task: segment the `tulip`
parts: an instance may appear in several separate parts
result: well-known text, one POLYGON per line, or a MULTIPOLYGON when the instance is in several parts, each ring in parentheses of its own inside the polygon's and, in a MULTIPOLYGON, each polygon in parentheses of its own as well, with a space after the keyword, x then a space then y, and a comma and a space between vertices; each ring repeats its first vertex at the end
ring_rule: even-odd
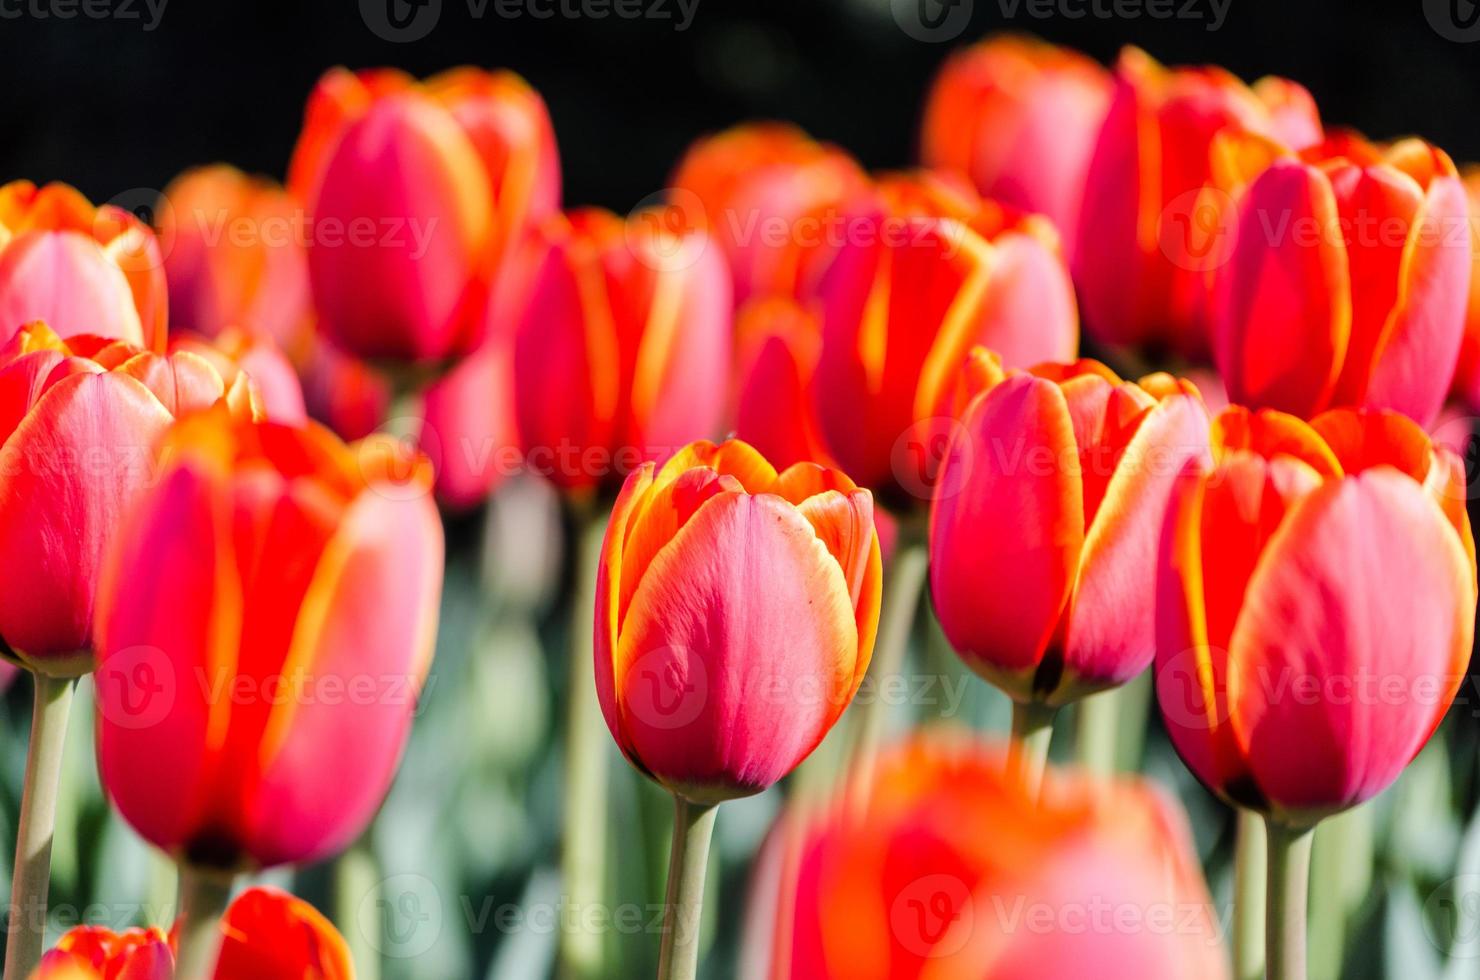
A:
POLYGON ((300 370, 305 406, 309 416, 327 426, 345 440, 363 439, 377 430, 388 414, 394 395, 392 382, 385 372, 368 363, 345 354, 321 338, 312 338, 300 370))
POLYGON ((209 953, 198 941, 214 919, 232 873, 258 867, 314 860, 338 851, 363 832, 394 776, 432 653, 442 572, 442 534, 424 464, 405 466, 388 438, 348 447, 320 428, 240 421, 214 409, 182 420, 165 436, 156 486, 131 509, 109 557, 99 598, 97 751, 101 784, 133 829, 178 860, 187 916, 197 932, 182 938, 181 962, 209 953))
POLYGON ((1207 455, 1209 419, 1192 385, 1156 377, 1141 385, 1122 380, 1098 362, 1083 360, 1070 365, 1044 365, 1028 371, 984 371, 989 386, 969 402, 941 467, 930 517, 930 581, 936 612, 946 637, 970 667, 1014 699, 1014 726, 1021 738, 1034 737, 1029 781, 1036 779, 1054 710, 1064 704, 1128 682, 1149 665, 1156 651, 1154 595, 1142 585, 1153 568, 1172 487, 1184 461, 1207 455))
POLYGON ((737 314, 737 401, 734 416, 734 435, 750 443, 768 459, 783 467, 800 462, 830 463, 818 421, 813 382, 822 339, 819 318, 792 299, 777 296, 750 301, 737 314))
POLYGON ((1265 816, 1270 836, 1269 970, 1275 979, 1304 976, 1304 901, 1311 829, 1318 820, 1369 800, 1391 784, 1437 728, 1467 672, 1477 594, 1473 538, 1464 507, 1464 469, 1457 456, 1433 444, 1414 422, 1394 412, 1336 409, 1306 423, 1283 413, 1234 407, 1220 413, 1212 429, 1212 461, 1191 461, 1176 482, 1158 567, 1157 692, 1173 745, 1199 780, 1227 801, 1265 816))
POLYGON ((674 794, 676 808, 660 978, 695 976, 705 861, 716 803, 762 791, 794 768, 819 744, 855 694, 867 669, 877 628, 882 574, 871 495, 839 472, 804 463, 778 472, 748 444, 732 440, 719 446, 702 441, 684 448, 658 470, 649 462, 629 476, 616 502, 604 541, 596 583, 595 680, 602 713, 617 745, 635 767, 674 794))
POLYGON ((513 421, 511 355, 508 344, 487 343, 427 390, 424 406, 424 424, 418 441, 421 449, 433 457, 436 464, 436 491, 439 501, 455 512, 471 509, 482 503, 519 464, 518 437, 513 421))
POLYGON ((150 229, 129 212, 109 204, 95 208, 75 189, 59 183, 38 188, 29 181, 15 181, 0 187, 0 344, 11 339, 25 324, 44 319, 63 338, 85 334, 123 341, 141 348, 162 350, 165 342, 167 294, 159 243, 150 229))
POLYGON ((1077 243, 1077 222, 1089 163, 1109 104, 1111 87, 1108 73, 1094 61, 1070 50, 1023 37, 999 35, 949 57, 934 82, 925 106, 920 155, 925 166, 964 173, 981 194, 1030 212, 1045 214, 1054 222, 1068 250, 1077 243))
POLYGON ((939 980, 968 977, 992 980, 1079 980, 1088 975, 1113 980, 1227 980, 1229 971, 1215 916, 1184 813, 1148 782, 1051 774, 1039 802, 1006 777, 999 752, 957 733, 937 733, 887 749, 878 767, 878 788, 867 810, 853 815, 835 806, 809 812, 796 805, 784 813, 768 847, 782 849, 783 857, 756 881, 752 904, 770 941, 748 978, 939 980), (1175 916, 1176 926, 1153 928, 1151 916, 1175 916))
POLYGON ((932 418, 957 369, 975 344, 995 348, 1011 368, 1073 357, 1078 345, 1078 323, 1072 287, 1058 250, 1056 235, 1048 221, 979 199, 970 189, 939 176, 885 177, 869 207, 850 215, 845 243, 819 283, 817 301, 821 310, 823 338, 815 389, 824 436, 834 458, 859 481, 898 503, 928 499, 938 454, 932 418))
POLYGON ((1310 93, 1291 81, 1267 77, 1251 88, 1217 67, 1165 69, 1139 49, 1127 48, 1116 65, 1111 103, 1086 176, 1074 270, 1087 329, 1098 342, 1115 346, 1164 346, 1199 357, 1207 348, 1208 293, 1212 274, 1227 248, 1227 209, 1240 189, 1252 156, 1263 162, 1278 149, 1299 150, 1321 141, 1321 125, 1310 93))
POLYGON ((1237 234, 1228 262, 1218 273, 1213 339, 1217 361, 1234 403, 1277 409, 1307 418, 1338 405, 1396 410, 1427 424, 1438 414, 1454 373, 1463 334, 1472 254, 1465 191, 1448 156, 1417 139, 1380 149, 1348 136, 1311 151, 1302 160, 1280 159, 1256 179, 1241 202, 1237 234))
POLYGON ((322 332, 341 349, 355 356, 409 362, 441 362, 469 353, 481 342, 487 297, 505 252, 529 224, 559 207, 560 174, 553 131, 542 100, 523 80, 508 72, 488 73, 465 67, 419 82, 391 69, 354 74, 338 68, 324 75, 311 98, 290 169, 289 190, 306 205, 312 226, 308 241, 309 276, 322 332))
POLYGON ((188 333, 177 333, 170 340, 170 352, 189 352, 211 363, 229 388, 239 376, 247 378, 259 398, 262 415, 267 420, 292 425, 302 425, 307 419, 302 386, 292 364, 273 340, 267 335, 256 335, 234 328, 228 328, 217 334, 212 342, 188 333))
POLYGON ((232 327, 272 341, 296 355, 307 339, 310 303, 305 247, 305 218, 298 204, 278 185, 223 164, 188 170, 166 187, 156 221, 159 234, 167 246, 164 267, 168 282, 172 328, 215 337, 232 327))
POLYGON ((731 267, 737 306, 753 298, 772 296, 803 296, 838 244, 844 206, 868 186, 864 172, 847 153, 831 145, 816 142, 796 127, 781 123, 749 123, 701 139, 689 148, 671 180, 669 220, 704 228, 723 249, 731 267))
POLYGON ((624 220, 607 212, 587 209, 556 217, 540 226, 512 262, 509 274, 527 285, 515 318, 512 361, 515 422, 528 466, 568 492, 584 494, 601 487, 613 487, 642 461, 664 458, 689 441, 715 433, 725 408, 731 351, 730 287, 723 261, 699 232, 669 233, 650 211, 624 220))
MULTIPOLYGON (((246 890, 231 903, 221 923, 221 952, 212 976, 217 980, 349 980, 354 974, 347 946, 332 924, 307 902, 274 889, 259 887, 246 890)), ((83 926, 70 929, 46 955, 31 980, 175 980, 173 939, 157 928, 131 929, 116 934, 105 927, 83 926)))

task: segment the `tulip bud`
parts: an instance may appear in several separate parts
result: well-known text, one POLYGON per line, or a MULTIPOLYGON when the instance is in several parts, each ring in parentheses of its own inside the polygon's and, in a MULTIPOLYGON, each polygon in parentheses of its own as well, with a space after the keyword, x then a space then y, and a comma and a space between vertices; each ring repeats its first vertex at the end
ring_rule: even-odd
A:
POLYGON ((861 814, 825 807, 819 814, 794 805, 783 816, 766 847, 783 855, 755 880, 752 908, 769 917, 751 926, 770 943, 767 966, 741 975, 818 980, 946 980, 950 978, 1077 980, 1092 976, 1141 980, 1227 980, 1230 967, 1184 813, 1147 781, 1108 782, 1050 772, 1040 802, 1005 775, 1001 754, 957 734, 936 734, 893 747, 881 756, 869 805, 861 814))
POLYGON ((596 684, 603 713, 616 743, 634 766, 679 796, 703 805, 760 792, 790 771, 816 747, 850 702, 868 667, 878 620, 882 572, 870 494, 838 472, 803 463, 779 473, 748 444, 732 440, 720 446, 699 442, 681 450, 658 470, 646 463, 628 478, 612 512, 598 573, 595 642, 596 684))
POLYGON ((1302 87, 1283 79, 1268 78, 1251 88, 1218 67, 1166 69, 1137 48, 1127 48, 1116 65, 1111 102, 1086 177, 1074 271, 1088 332, 1107 345, 1163 345, 1197 357, 1207 350, 1207 304, 1212 272, 1224 257, 1226 214, 1249 162, 1220 159, 1246 152, 1262 161, 1282 148, 1296 151, 1320 141, 1321 127, 1312 98, 1302 87))
POLYGON ((839 243, 841 207, 864 191, 868 183, 862 170, 846 152, 828 144, 818 143, 790 124, 751 122, 699 140, 688 149, 671 181, 674 191, 668 207, 678 208, 691 223, 697 218, 724 250, 733 274, 735 304, 766 296, 802 296, 839 243))
POLYGON ((270 336, 252 334, 230 327, 216 335, 214 342, 186 333, 177 333, 170 340, 170 352, 186 351, 209 361, 229 388, 240 376, 248 379, 260 398, 262 415, 266 420, 291 425, 302 425, 307 419, 301 384, 292 365, 270 336))
POLYGON ((527 465, 565 490, 582 492, 613 485, 642 462, 666 457, 690 441, 715 433, 725 410, 732 348, 730 286, 722 258, 700 231, 671 233, 648 211, 624 220, 608 212, 588 208, 552 218, 533 233, 510 267, 510 277, 528 285, 516 308, 512 359, 515 419, 527 465))
POLYGON ((1022 704, 1041 702, 1055 707, 1133 679, 1155 655, 1155 601, 1144 581, 1154 568, 1170 492, 1184 462, 1207 455, 1208 416, 1195 389, 1188 383, 1154 383, 1150 389, 1122 380, 1100 363, 1086 360, 1070 365, 1043 365, 1026 372, 983 372, 990 387, 970 401, 940 468, 930 520, 930 579, 936 612, 946 636, 970 667, 1022 704))
POLYGON ((187 350, 160 356, 123 342, 78 335, 64 341, 43 323, 26 326, 0 352, 0 563, 5 579, 0 591, 0 637, 27 666, 57 675, 76 675, 92 669, 93 621, 103 552, 121 529, 124 514, 155 477, 152 464, 154 445, 175 417, 227 400, 239 411, 251 415, 255 400, 244 379, 229 387, 211 362, 187 350))
POLYGON ((966 49, 948 59, 935 80, 926 104, 921 139, 921 157, 925 166, 965 174, 980 193, 1027 211, 1045 214, 1055 223, 1067 249, 1077 243, 1077 224, 1086 173, 1110 99, 1110 75, 1094 61, 1068 49, 1017 36, 998 36, 966 49))
POLYGON ((821 436, 813 384, 821 343, 821 330, 817 317, 792 300, 780 297, 753 300, 741 308, 737 317, 738 372, 734 435, 749 442, 769 460, 782 468, 801 461, 828 465, 829 458, 821 436))
POLYGON ((335 344, 356 357, 435 362, 466 355, 481 342, 487 297, 505 249, 533 221, 559 207, 559 171, 553 132, 542 100, 514 74, 458 69, 419 83, 394 70, 353 74, 338 68, 325 75, 312 96, 290 170, 290 189, 309 209, 309 274, 321 331, 335 344))
POLYGON ((164 268, 168 279, 172 328, 215 337, 232 327, 270 340, 294 354, 301 350, 309 325, 309 294, 305 251, 305 218, 298 204, 273 182, 249 176, 225 164, 188 170, 166 187, 156 223, 161 237, 168 245, 164 268))
POLYGON ((1471 411, 1480 411, 1480 271, 1476 267, 1480 262, 1480 168, 1470 164, 1460 175, 1465 190, 1468 208, 1471 248, 1471 265, 1464 331, 1451 393, 1471 411))
POLYGON ((359 834, 382 800, 400 758, 433 649, 444 542, 424 465, 398 458, 398 448, 386 438, 346 447, 325 430, 233 420, 218 409, 182 420, 165 437, 157 483, 129 512, 110 554, 99 599, 98 752, 101 781, 120 812, 143 837, 188 864, 227 871, 309 860, 338 851, 359 834))
POLYGON ((109 205, 94 208, 78 191, 60 183, 38 188, 28 181, 15 181, 0 187, 0 343, 7 341, 26 324, 43 319, 63 338, 84 334, 122 341, 143 349, 162 350, 165 344, 167 296, 160 246, 152 231, 128 211, 109 205))
POLYGON ((1203 783, 1226 799, 1297 827, 1368 800, 1390 785, 1436 729, 1464 677, 1470 655, 1476 599, 1474 544, 1464 506, 1464 469, 1453 453, 1433 445, 1418 426, 1396 413, 1334 410, 1308 424, 1287 414, 1234 407, 1221 412, 1213 426, 1211 463, 1192 462, 1178 479, 1159 562, 1157 688, 1163 715, 1178 753, 1203 783))
POLYGON ((1073 357, 1079 340, 1074 293, 1051 225, 1040 216, 1023 214, 979 198, 967 186, 935 174, 884 178, 872 203, 850 216, 843 246, 820 281, 817 298, 823 321, 823 340, 815 388, 822 429, 832 456, 860 481, 899 502, 927 500, 940 454, 934 449, 932 415, 971 347, 980 344, 998 350, 1009 367, 1073 357))
POLYGON ((1273 408, 1308 418, 1330 407, 1347 406, 1397 410, 1426 424, 1438 414, 1453 376, 1464 330, 1472 251, 1465 190, 1445 153, 1417 140, 1405 140, 1382 150, 1347 135, 1296 159, 1278 160, 1257 178, 1240 201, 1237 233, 1228 262, 1219 270, 1214 305, 1214 344, 1217 361, 1234 403, 1273 408))

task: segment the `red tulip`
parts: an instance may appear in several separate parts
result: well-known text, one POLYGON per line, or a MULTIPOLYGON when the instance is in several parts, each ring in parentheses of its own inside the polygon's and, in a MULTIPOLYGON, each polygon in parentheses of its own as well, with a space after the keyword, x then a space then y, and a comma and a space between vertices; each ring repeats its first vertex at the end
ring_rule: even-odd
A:
POLYGON ((300 207, 280 186, 223 164, 186 171, 165 189, 156 223, 166 247, 165 270, 168 279, 172 330, 186 330, 213 337, 232 327, 270 340, 294 354, 302 348, 309 323, 308 277, 305 253, 306 219, 300 207))
POLYGON ((120 340, 139 347, 162 351, 165 342, 167 294, 159 244, 151 230, 124 209, 108 205, 96 208, 74 189, 60 183, 38 188, 28 181, 15 181, 0 187, 0 344, 9 339, 26 324, 45 319, 62 338, 85 334, 120 340))
POLYGON ((821 435, 813 383, 822 340, 819 319, 795 301, 780 297, 754 300, 742 307, 737 316, 738 373, 734 433, 782 468, 798 462, 814 462, 829 466, 829 458, 821 435))
POLYGON ((513 373, 515 419, 528 466, 566 490, 585 491, 600 485, 612 485, 645 460, 663 459, 691 440, 715 433, 725 410, 732 348, 730 287, 723 260, 698 231, 674 235, 653 221, 653 213, 640 213, 625 221, 607 212, 587 208, 549 220, 534 233, 510 266, 510 277, 526 285, 515 318, 513 373))
POLYGON ((513 418, 511 356, 508 343, 490 342, 427 389, 419 446, 435 459, 437 498, 454 511, 477 507, 507 477, 518 470, 523 460, 513 418))
POLYGON ((1474 545, 1465 511, 1463 465, 1449 451, 1435 447, 1415 424, 1396 413, 1335 410, 1308 424, 1283 413, 1229 408, 1214 422, 1212 464, 1191 464, 1178 482, 1159 566, 1157 684, 1162 710, 1175 747, 1199 779, 1228 800, 1276 817, 1282 825, 1302 826, 1373 797, 1392 783, 1437 727, 1465 675, 1470 655, 1476 600, 1474 545))
POLYGON ((1043 217, 1023 215, 976 197, 970 189, 937 176, 884 178, 873 205, 849 217, 844 245, 820 281, 817 297, 823 319, 823 341, 815 388, 824 437, 833 456, 863 484, 900 499, 928 497, 930 479, 938 454, 930 451, 928 430, 941 398, 969 350, 978 343, 998 350, 1009 367, 1072 358, 1079 342, 1074 294, 1051 226, 1043 217))
POLYGON ((646 463, 628 478, 612 512, 598 573, 595 642, 596 684, 606 724, 629 762, 679 796, 703 805, 760 792, 793 769, 821 741, 857 691, 870 660, 879 612, 881 569, 871 495, 838 472, 802 463, 780 473, 743 441, 697 443, 682 449, 659 470, 646 463))
POLYGON ((1460 177, 1465 189, 1470 220, 1471 257, 1472 261, 1464 331, 1451 392, 1471 410, 1480 410, 1480 270, 1476 270, 1480 262, 1480 168, 1473 165, 1466 167, 1460 177))
POLYGON ((835 808, 814 816, 797 807, 785 814, 772 843, 783 855, 758 882, 753 907, 768 915, 756 932, 770 938, 769 966, 746 975, 815 980, 1083 980, 1225 980, 1230 970, 1184 813, 1148 783, 1091 781, 1085 777, 1049 774, 1040 802, 1005 775, 1002 756, 961 736, 937 734, 887 750, 880 760, 868 809, 852 818, 835 808))
POLYGON ((1077 223, 1088 166, 1109 104, 1111 87, 1108 73, 1094 61, 1070 50, 1023 37, 998 36, 961 51, 949 58, 935 80, 927 101, 921 139, 921 156, 925 166, 964 173, 981 193, 1027 211, 1045 214, 1055 223, 1068 249, 1077 242, 1077 223))
POLYGON ((1156 650, 1154 595, 1144 584, 1153 571, 1171 489, 1184 462, 1208 454, 1208 418, 1196 390, 1188 383, 1154 377, 1144 386, 1123 381, 1098 362, 1084 360, 1070 366, 1044 365, 1027 372, 1012 372, 969 403, 941 467, 930 522, 930 578, 936 612, 947 638, 972 668, 1021 703, 1042 702, 1054 707, 1130 680, 1148 666, 1156 650))
POLYGON ((312 338, 300 370, 305 404, 309 416, 329 427, 345 440, 361 439, 376 431, 385 419, 394 395, 392 382, 385 372, 365 362, 343 353, 321 338, 312 338))
POLYGON ((347 447, 323 429, 234 421, 218 410, 181 420, 161 446, 158 484, 133 507, 112 550, 99 598, 98 751, 101 780, 115 805, 143 837, 187 863, 231 870, 309 860, 335 852, 357 836, 378 807, 394 773, 432 652, 442 571, 442 534, 423 465, 398 474, 388 439, 347 447))
POLYGON ((1219 270, 1214 323, 1214 349, 1233 402, 1309 417, 1335 405, 1394 409, 1426 423, 1438 413, 1453 375, 1463 333, 1471 263, 1470 234, 1465 190, 1445 153, 1414 139, 1381 150, 1349 136, 1307 153, 1304 159, 1276 161, 1252 184, 1241 202, 1237 234, 1228 263, 1219 270))
POLYGON ((803 295, 839 243, 843 206, 865 190, 868 181, 855 161, 842 149, 816 142, 792 125, 777 123, 749 123, 700 140, 689 148, 673 177, 669 206, 678 210, 672 217, 703 227, 724 250, 734 277, 734 297, 737 305, 754 297, 803 295))
MULTIPOLYGON (((354 974, 347 945, 331 923, 307 902, 274 889, 258 887, 246 890, 231 903, 222 922, 222 945, 214 975, 215 980, 349 980, 354 974)), ((70 929, 44 958, 31 980, 172 980, 174 973, 173 939, 157 928, 127 930, 119 935, 104 927, 84 926, 70 929)))
POLYGON ((0 568, 6 569, 0 596, 0 634, 13 652, 35 669, 66 676, 90 671, 96 592, 104 550, 119 531, 124 513, 153 480, 153 446, 175 417, 227 398, 241 413, 252 413, 254 397, 243 382, 229 388, 209 361, 186 351, 162 356, 122 342, 78 335, 63 341, 43 323, 25 327, 0 352, 0 568))
POLYGON ((490 74, 466 67, 420 82, 390 70, 353 74, 338 68, 323 77, 311 98, 291 167, 289 188, 308 208, 309 274, 322 332, 339 347, 359 357, 438 362, 468 353, 481 342, 487 296, 505 249, 530 223, 558 208, 560 176, 553 132, 542 100, 519 77, 507 72, 490 74))
POLYGON ((1166 345, 1196 356, 1206 350, 1208 288, 1226 246, 1226 212, 1242 181, 1248 170, 1265 161, 1282 146, 1298 150, 1321 140, 1321 127, 1312 98, 1302 87, 1283 79, 1266 78, 1251 89, 1218 67, 1165 69, 1139 49, 1125 49, 1116 68, 1113 98, 1087 174, 1074 270, 1087 330, 1100 342, 1112 345, 1166 345))

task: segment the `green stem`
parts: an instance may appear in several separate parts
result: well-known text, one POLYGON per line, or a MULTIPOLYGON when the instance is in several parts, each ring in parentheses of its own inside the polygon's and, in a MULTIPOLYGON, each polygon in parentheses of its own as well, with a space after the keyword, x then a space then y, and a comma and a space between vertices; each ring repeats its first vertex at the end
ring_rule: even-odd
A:
POLYGON ((855 738, 850 755, 850 802, 855 807, 863 807, 871 794, 875 763, 884 725, 885 699, 883 692, 902 669, 914 620, 928 573, 928 557, 924 543, 914 538, 906 528, 901 528, 901 539, 885 571, 880 622, 867 682, 871 686, 870 695, 854 708, 855 738))
POLYGON ((675 795, 675 808, 658 976, 658 980, 694 980, 697 973, 706 871, 717 806, 697 804, 675 795))
POLYGON ((596 579, 606 521, 592 518, 581 527, 577 555, 576 590, 572 612, 572 629, 567 696, 565 790, 562 857, 563 901, 576 914, 564 915, 560 943, 560 972, 568 980, 582 980, 600 975, 603 958, 603 933, 580 928, 587 912, 601 905, 606 874, 607 815, 609 786, 608 739, 595 687, 593 639, 596 579))
POLYGON ((383 923, 381 915, 363 916, 359 913, 367 897, 378 890, 380 877, 377 863, 367 835, 339 856, 334 865, 333 884, 336 925, 348 945, 357 980, 378 980, 380 963, 378 950, 383 948, 383 923))
POLYGON ((230 902, 234 876, 226 872, 197 869, 181 864, 179 871, 179 896, 178 951, 175 980, 212 980, 221 944, 220 920, 230 902))
POLYGON ((1298 829, 1285 826, 1271 819, 1266 822, 1268 841, 1268 906, 1266 928, 1268 980, 1306 980, 1306 929, 1312 837, 1311 828, 1298 829))
POLYGON ((1233 906, 1234 962, 1235 980, 1264 980, 1265 908, 1267 888, 1266 873, 1267 852, 1265 827, 1262 818, 1251 811, 1240 808, 1237 812, 1235 851, 1235 876, 1233 906))
POLYGON ((75 683, 74 679, 53 677, 38 671, 32 673, 34 688, 33 710, 16 845, 4 976, 21 980, 29 976, 40 962, 46 927, 51 858, 63 750, 75 683))
POLYGON ((1117 688, 1089 696, 1079 701, 1076 707, 1077 716, 1075 729, 1076 753, 1079 763, 1090 772, 1103 776, 1112 774, 1117 768, 1118 728, 1121 704, 1120 700, 1121 690, 1117 688))
POLYGON ((1008 760, 1008 774, 1022 782, 1030 796, 1037 798, 1046 769, 1054 719, 1057 709, 1039 702, 1014 702, 1012 712, 1012 740, 1010 744, 1008 760))

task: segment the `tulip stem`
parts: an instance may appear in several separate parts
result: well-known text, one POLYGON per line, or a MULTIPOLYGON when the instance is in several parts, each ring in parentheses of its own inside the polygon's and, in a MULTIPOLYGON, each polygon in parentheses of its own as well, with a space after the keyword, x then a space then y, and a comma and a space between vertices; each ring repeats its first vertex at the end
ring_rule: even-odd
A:
POLYGON ((1307 939, 1306 930, 1312 839, 1312 828, 1290 828, 1271 819, 1266 824, 1268 843, 1268 904, 1266 930, 1268 980, 1305 980, 1307 939))
POLYGON ((64 744, 75 684, 74 679, 54 677, 38 671, 33 671, 34 702, 15 853, 4 976, 10 980, 25 980, 35 970, 41 959, 46 924, 52 847, 64 744))
POLYGON ((675 807, 658 975, 658 980, 694 980, 697 974, 706 872, 717 806, 693 803, 675 794, 675 807))
POLYGON ((1117 769, 1119 723, 1122 689, 1116 688, 1089 696, 1079 701, 1076 707, 1077 715, 1075 729, 1076 753, 1079 764, 1091 772, 1103 776, 1112 774, 1117 769))
POLYGON ((605 531, 605 520, 585 515, 586 519, 577 523, 579 538, 576 559, 576 589, 573 601, 567 704, 562 858, 563 900, 576 914, 562 917, 559 957, 561 977, 574 980, 598 976, 602 971, 603 935, 599 930, 581 928, 587 912, 601 905, 606 877, 607 803, 609 788, 608 756, 609 742, 595 687, 593 637, 597 572, 605 531))
POLYGON ((1264 980, 1265 910, 1267 884, 1266 877, 1266 835, 1263 819, 1251 811, 1239 808, 1237 814, 1235 849, 1235 876, 1233 906, 1234 960, 1235 980, 1264 980))
POLYGON ((1038 798, 1047 763, 1054 719, 1057 709, 1039 702, 1014 702, 1012 710, 1012 740, 1010 744, 1008 760, 1008 772, 1011 777, 1020 780, 1031 797, 1038 798))
POLYGON ((214 974, 221 943, 220 921, 230 902, 234 878, 231 873, 193 868, 181 863, 179 870, 179 890, 178 953, 175 976, 177 980, 211 980, 214 974))
POLYGON ((923 542, 907 537, 909 529, 901 527, 901 540, 886 568, 882 594, 881 617, 873 656, 865 683, 871 687, 868 697, 860 698, 854 709, 856 729, 850 760, 850 803, 855 809, 866 805, 872 790, 873 772, 884 721, 885 696, 882 691, 902 669, 914 620, 928 573, 928 556, 923 542))

